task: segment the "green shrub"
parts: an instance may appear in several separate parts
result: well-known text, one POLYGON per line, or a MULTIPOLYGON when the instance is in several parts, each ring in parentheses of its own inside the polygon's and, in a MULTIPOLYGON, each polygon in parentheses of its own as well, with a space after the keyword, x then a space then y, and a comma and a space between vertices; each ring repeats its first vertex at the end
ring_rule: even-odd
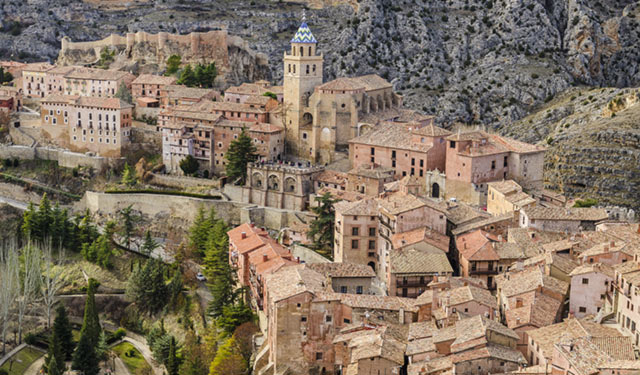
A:
POLYGON ((573 207, 580 208, 586 208, 594 206, 598 204, 598 200, 591 198, 588 198, 584 199, 579 199, 574 203, 573 207))
POLYGON ((133 194, 137 193, 146 194, 171 195, 176 196, 182 196, 196 198, 215 200, 219 200, 222 198, 220 196, 216 196, 201 194, 178 191, 168 190, 139 189, 119 190, 112 189, 110 190, 106 190, 105 193, 110 194, 133 194))
POLYGON ((24 338, 24 342, 29 345, 36 345, 38 341, 37 335, 36 335, 32 333, 27 333, 24 338))

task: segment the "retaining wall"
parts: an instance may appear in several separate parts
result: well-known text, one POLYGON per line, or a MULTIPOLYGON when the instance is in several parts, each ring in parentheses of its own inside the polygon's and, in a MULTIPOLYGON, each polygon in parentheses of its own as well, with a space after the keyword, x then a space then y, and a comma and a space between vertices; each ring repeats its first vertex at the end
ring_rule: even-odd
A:
POLYGON ((153 174, 152 172, 152 177, 150 181, 152 184, 170 187, 177 188, 181 189, 191 187, 203 187, 201 186, 210 187, 216 189, 220 189, 220 181, 217 179, 212 179, 196 178, 184 176, 179 176, 181 177, 171 175, 153 174))
POLYGON ((0 145, 0 159, 15 158, 22 160, 34 160, 36 159, 57 161, 60 167, 74 168, 81 166, 90 167, 100 171, 107 168, 115 168, 124 163, 124 158, 108 158, 97 156, 92 156, 49 147, 32 147, 17 145, 0 145))

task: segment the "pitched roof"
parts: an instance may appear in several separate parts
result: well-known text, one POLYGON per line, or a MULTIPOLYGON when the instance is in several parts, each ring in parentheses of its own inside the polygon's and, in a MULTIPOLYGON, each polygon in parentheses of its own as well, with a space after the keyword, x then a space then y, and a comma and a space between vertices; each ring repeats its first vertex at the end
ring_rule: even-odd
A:
POLYGON ((274 86, 266 85, 262 85, 254 83, 243 83, 239 86, 233 86, 228 88, 225 92, 226 93, 244 95, 261 96, 268 92, 271 92, 275 94, 282 94, 283 90, 283 86, 274 86))
POLYGON ((375 273, 370 266, 366 265, 347 263, 316 263, 314 264, 309 264, 308 267, 313 270, 332 278, 358 278, 375 277, 375 273))
POLYGON ((433 290, 429 289, 425 291, 416 298, 414 305, 419 306, 433 303, 433 290))
POLYGON ((496 276, 496 281, 498 288, 504 296, 509 297, 518 295, 535 290, 540 286, 546 288, 562 295, 566 294, 569 286, 568 283, 547 275, 538 267, 533 267, 516 272, 512 271, 496 276))
POLYGON ((396 311, 401 310, 414 312, 418 310, 414 305, 414 299, 408 298, 389 296, 366 295, 335 293, 331 292, 318 294, 318 301, 339 301, 343 304, 353 308, 357 308, 375 310, 383 310, 396 311))
POLYGON ((439 297, 449 306, 454 306, 473 301, 491 308, 497 309, 497 302, 495 297, 488 290, 469 285, 448 290, 442 294, 446 297, 445 298, 439 297), (448 295, 448 302, 446 298, 448 295))
POLYGON ((349 143, 385 147, 389 148, 407 150, 426 153, 428 151, 433 147, 431 143, 426 143, 414 142, 410 131, 403 126, 390 123, 383 123, 376 126, 370 131, 365 134, 350 140, 349 143))
POLYGON ((110 70, 89 68, 75 69, 65 75, 65 79, 76 79, 99 80, 119 80, 125 78, 129 76, 133 78, 133 75, 127 72, 114 70, 110 70))
POLYGON ((408 342, 406 350, 406 355, 412 355, 430 352, 435 352, 436 348, 434 343, 432 337, 424 337, 426 338, 421 338, 413 340, 408 342))
POLYGON ((343 172, 334 171, 325 169, 325 170, 315 176, 314 179, 319 182, 329 183, 338 185, 343 186, 346 184, 347 174, 343 172))
POLYGON ((515 349, 508 347, 489 344, 487 346, 465 351, 451 355, 451 361, 455 364, 463 362, 476 360, 484 358, 495 358, 504 361, 525 364, 526 360, 521 352, 515 349))
POLYGON ((436 247, 445 252, 449 252, 449 246, 450 238, 447 236, 427 227, 421 227, 410 231, 393 234, 391 240, 394 249, 398 249, 421 242, 425 242, 436 247))
POLYGON ((413 130, 413 134, 424 136, 435 137, 442 137, 447 136, 451 134, 451 132, 443 128, 431 124, 413 130))
POLYGON ((111 98, 89 97, 81 96, 75 101, 75 105, 91 107, 99 108, 122 109, 132 108, 134 106, 118 98, 111 98))
POLYGON ((563 340, 555 345, 556 350, 566 359, 577 372, 584 375, 601 373, 600 369, 611 369, 640 370, 640 361, 636 361, 633 352, 629 353, 629 348, 632 348, 630 337, 618 338, 611 340, 594 339, 589 337, 578 337, 580 338, 567 339, 563 340), (624 347, 623 351, 609 347, 611 343, 624 347), (621 355, 624 359, 615 358, 614 355, 621 355))
POLYGON ((305 21, 303 21, 296 33, 290 42, 293 43, 317 43, 317 41, 313 35, 309 27, 305 21))
POLYGON ((325 278, 319 273, 312 270, 305 265, 301 264, 282 268, 276 272, 265 276, 265 284, 269 301, 274 303, 301 293, 308 292, 315 294, 320 293, 327 288, 324 282, 325 278))
POLYGON ((388 167, 364 165, 360 165, 360 166, 349 171, 348 174, 353 175, 370 178, 379 179, 387 178, 395 176, 395 169, 388 167))
POLYGON ((588 263, 576 267, 569 275, 573 277, 590 273, 598 273, 603 274, 607 276, 612 279, 614 278, 614 268, 609 265, 601 263, 588 263))
POLYGON ((160 85, 170 85, 176 83, 176 78, 172 76, 164 76, 148 74, 142 74, 136 78, 131 84, 139 84, 160 85))
POLYGON ((634 255, 627 247, 627 243, 620 241, 618 242, 613 242, 613 247, 611 242, 606 242, 598 244, 584 251, 580 252, 579 256, 580 258, 599 255, 607 253, 620 252, 633 256, 634 255))
POLYGON ((553 324, 560 308, 562 304, 560 301, 541 293, 536 293, 532 303, 521 307, 508 309, 505 313, 506 322, 508 327, 514 329, 531 324, 537 328, 544 327, 553 324))
POLYGON ((529 219, 540 220, 552 220, 575 221, 600 221, 608 218, 607 210, 595 208, 573 208, 551 207, 535 206, 537 207, 524 208, 523 211, 529 219))
POLYGON ((562 254, 554 253, 544 253, 529 258, 524 261, 523 264, 526 267, 542 264, 553 266, 562 272, 568 275, 580 264, 570 257, 562 254))
POLYGON ((446 140, 458 141, 462 142, 469 141, 478 141, 478 147, 470 147, 458 152, 464 154, 472 156, 492 154, 509 152, 528 153, 542 152, 546 150, 544 147, 525 143, 513 139, 502 137, 498 135, 475 130, 477 131, 459 132, 449 136, 446 140))
POLYGON ((448 206, 446 212, 447 220, 451 222, 456 226, 460 225, 464 225, 468 224, 472 222, 476 222, 491 217, 491 215, 483 211, 460 202, 459 202, 452 206, 448 206))
POLYGON ((491 243, 490 235, 486 232, 478 229, 456 237, 456 247, 458 251, 465 259, 479 261, 483 260, 490 261, 496 261, 500 260, 500 256, 496 252, 491 243))
POLYGON ((419 198, 412 194, 401 192, 392 192, 384 195, 377 199, 379 206, 391 215, 395 215, 427 206, 435 210, 442 212, 446 211, 446 205, 428 200, 419 198))
MULTIPOLYGON (((455 324, 455 339, 451 345, 452 352, 462 351, 474 346, 481 341, 486 342, 487 331, 491 331, 496 333, 513 339, 518 340, 519 336, 514 331, 503 325, 495 321, 478 315, 464 319, 458 320, 455 324)), ((440 331, 434 335, 434 342, 441 342, 440 331)), ((448 332, 445 337, 450 334, 448 332)))
POLYGON ((408 340, 422 339, 423 338, 432 337, 434 333, 438 330, 435 321, 429 320, 430 321, 414 322, 410 323, 408 333, 408 340))
POLYGON ((344 215, 355 216, 359 215, 370 216, 377 216, 378 212, 378 204, 375 198, 369 198, 365 199, 359 200, 353 202, 345 201, 341 201, 334 204, 334 208, 337 213, 344 215))
POLYGON ((453 270, 448 260, 446 253, 436 247, 425 242, 421 242, 405 247, 399 250, 392 250, 390 254, 390 272, 394 274, 438 274, 453 273, 453 270))

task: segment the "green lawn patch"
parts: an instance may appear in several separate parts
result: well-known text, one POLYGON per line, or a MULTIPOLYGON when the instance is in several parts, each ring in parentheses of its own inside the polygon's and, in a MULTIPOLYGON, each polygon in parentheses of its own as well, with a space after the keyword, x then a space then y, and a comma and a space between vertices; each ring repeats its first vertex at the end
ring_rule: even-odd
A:
POLYGON ((125 365, 128 369, 131 374, 137 374, 140 369, 147 368, 151 368, 142 355, 131 343, 127 342, 122 342, 112 348, 113 352, 117 354, 119 358, 123 361, 125 365))
POLYGON ((44 355, 44 353, 30 347, 26 347, 21 350, 10 360, 5 363, 1 368, 8 371, 9 375, 23 375, 27 368, 38 359, 44 355))

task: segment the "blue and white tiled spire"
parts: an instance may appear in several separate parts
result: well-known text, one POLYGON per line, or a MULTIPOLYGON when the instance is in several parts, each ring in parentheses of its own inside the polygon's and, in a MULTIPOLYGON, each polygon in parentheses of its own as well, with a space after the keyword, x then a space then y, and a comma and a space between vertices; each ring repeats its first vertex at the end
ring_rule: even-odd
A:
POLYGON ((306 22, 306 15, 303 13, 302 23, 290 43, 317 43, 317 42, 306 22))

